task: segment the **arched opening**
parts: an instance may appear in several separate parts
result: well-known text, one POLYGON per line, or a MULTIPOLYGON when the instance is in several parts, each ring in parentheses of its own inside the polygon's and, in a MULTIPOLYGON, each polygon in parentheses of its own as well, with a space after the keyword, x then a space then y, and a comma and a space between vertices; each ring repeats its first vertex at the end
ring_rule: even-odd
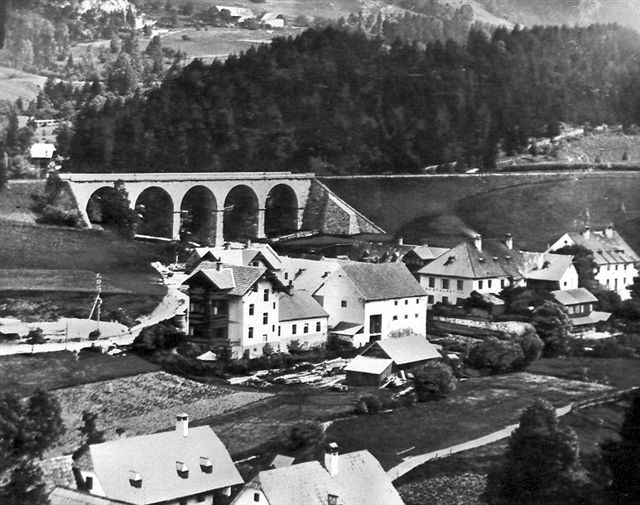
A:
POLYGON ((135 207, 141 217, 138 228, 138 234, 145 235, 172 238, 173 214, 173 202, 171 197, 164 189, 157 187, 151 187, 144 190, 137 199, 135 207))
POLYGON ((236 241, 243 240, 248 238, 252 239, 256 237, 258 233, 258 199, 254 191, 249 186, 241 185, 233 188, 228 194, 224 201, 223 234, 225 241, 236 241))
POLYGON ((290 186, 284 184, 280 184, 271 189, 267 197, 265 208, 265 234, 270 237, 291 233, 297 231, 298 227, 298 204, 297 197, 294 191, 290 186))
POLYGON ((115 211, 114 205, 117 195, 114 187, 110 187, 102 187, 93 192, 87 203, 86 212, 89 220, 92 224, 109 225, 113 224, 115 211))
POLYGON ((211 245, 215 244, 216 232, 216 215, 217 205, 214 194, 207 188, 203 186, 196 186, 188 190, 182 200, 181 207, 181 219, 180 236, 181 240, 192 241, 204 245, 211 245))

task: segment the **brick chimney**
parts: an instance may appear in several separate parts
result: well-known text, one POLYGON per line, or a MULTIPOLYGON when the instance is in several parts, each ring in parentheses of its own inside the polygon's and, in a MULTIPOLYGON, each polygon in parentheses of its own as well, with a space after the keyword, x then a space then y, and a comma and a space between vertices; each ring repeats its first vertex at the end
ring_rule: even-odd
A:
POLYGON ((613 238, 613 232, 614 230, 613 225, 608 225, 605 229, 604 233, 606 238, 609 239, 613 238))
POLYGON ((176 432, 180 433, 184 438, 188 437, 188 416, 185 412, 177 415, 176 426, 176 432))
POLYGON ((505 236, 505 244, 508 249, 511 250, 513 249, 513 239, 511 234, 509 233, 508 232, 505 236))
POLYGON ((328 446, 325 452, 325 456, 324 463, 326 469, 332 477, 338 474, 339 468, 339 455, 338 446, 335 442, 331 442, 328 446))
POLYGON ((482 252, 482 239, 481 235, 477 234, 474 238, 474 245, 478 251, 482 252))

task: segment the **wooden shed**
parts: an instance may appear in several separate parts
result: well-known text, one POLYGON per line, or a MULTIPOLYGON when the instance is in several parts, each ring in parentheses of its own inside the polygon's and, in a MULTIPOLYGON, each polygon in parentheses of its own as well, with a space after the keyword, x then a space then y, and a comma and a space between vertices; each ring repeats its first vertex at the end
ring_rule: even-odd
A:
POLYGON ((353 359, 345 368, 346 374, 346 384, 356 386, 380 386, 392 373, 393 361, 388 359, 364 356, 360 355, 353 359))

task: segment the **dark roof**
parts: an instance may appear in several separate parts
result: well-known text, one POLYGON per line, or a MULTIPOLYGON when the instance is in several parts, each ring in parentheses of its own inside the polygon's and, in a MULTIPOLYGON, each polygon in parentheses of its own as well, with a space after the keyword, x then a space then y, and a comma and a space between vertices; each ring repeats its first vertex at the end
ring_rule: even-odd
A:
POLYGON ((473 279, 496 278, 508 277, 518 279, 524 277, 522 272, 525 268, 526 261, 521 251, 508 248, 503 241, 495 239, 482 240, 482 250, 478 250, 471 241, 464 241, 440 256, 418 271, 419 274, 428 275, 438 275, 473 279))
POLYGON ((279 304, 279 321, 287 321, 325 317, 328 317, 328 313, 323 308, 310 294, 305 291, 300 291, 292 290, 290 294, 283 293, 280 297, 279 304))
POLYGON ((349 262, 341 265, 341 269, 351 281, 366 301, 413 297, 421 297, 427 294, 403 263, 383 263, 377 264, 369 263, 349 262))
POLYGON ((180 498, 227 487, 243 483, 243 481, 226 448, 209 426, 190 428, 186 438, 177 430, 135 437, 120 439, 90 446, 90 452, 98 482, 108 497, 135 504, 153 503, 176 500, 180 498), (130 485, 130 472, 137 472, 142 480, 141 488, 130 485), (177 462, 183 463, 188 470, 188 478, 182 478, 177 472, 177 462), (201 465, 201 458, 207 458, 212 464, 212 472, 204 471, 201 465))
POLYGON ((597 298, 585 288, 575 288, 577 289, 561 290, 556 290, 551 292, 552 296, 561 304, 565 306, 586 303, 593 303, 597 302, 597 298))
POLYGON ((216 264, 204 261, 198 267, 182 284, 191 285, 199 281, 212 286, 217 290, 224 291, 231 296, 242 296, 264 275, 267 270, 265 267, 253 267, 233 265, 221 264, 219 270, 216 264))
POLYGON ((585 247, 593 252, 594 259, 597 264, 602 265, 621 263, 639 262, 640 258, 636 252, 632 249, 616 230, 609 230, 610 237, 607 237, 607 231, 599 231, 591 230, 587 237, 584 233, 576 232, 572 232, 568 233, 569 237, 577 244, 585 247))

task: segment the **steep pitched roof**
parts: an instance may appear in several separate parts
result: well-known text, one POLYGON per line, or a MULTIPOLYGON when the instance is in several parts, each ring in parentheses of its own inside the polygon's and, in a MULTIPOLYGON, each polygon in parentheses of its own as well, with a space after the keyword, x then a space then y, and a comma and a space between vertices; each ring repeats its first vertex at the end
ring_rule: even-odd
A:
POLYGON ((282 263, 282 268, 279 277, 284 284, 291 280, 297 290, 304 290, 312 293, 316 291, 324 281, 327 276, 339 268, 340 264, 339 260, 315 260, 299 258, 281 257, 282 263), (284 279, 285 271, 288 275, 288 279, 284 279))
POLYGON ((144 504, 175 500, 179 498, 243 483, 243 481, 224 445, 209 426, 190 428, 187 437, 183 437, 181 432, 173 431, 116 440, 90 446, 90 452, 93 463, 93 467, 99 483, 109 498, 140 505, 144 504), (129 481, 131 471, 137 472, 142 477, 142 483, 140 488, 132 486, 129 481), (209 459, 212 464, 212 472, 206 472, 200 467, 201 457, 209 459), (177 462, 183 462, 188 470, 188 478, 182 478, 177 471, 177 462))
POLYGON ((382 300, 389 299, 426 296, 425 291, 415 279, 403 263, 381 263, 377 264, 371 263, 349 262, 341 265, 341 270, 351 281, 357 290, 366 301, 382 300))
POLYGON ((527 279, 547 281, 559 281, 562 277, 573 264, 573 256, 569 255, 546 253, 536 253, 524 252, 525 257, 528 265, 525 275, 527 279))
POLYGON ((194 249, 194 254, 200 258, 205 258, 205 256, 210 255, 214 257, 220 262, 241 266, 247 266, 254 260, 259 259, 263 261, 269 269, 279 270, 282 264, 280 257, 269 244, 252 244, 251 246, 247 246, 213 247, 199 247, 194 249))
POLYGON ((337 475, 331 476, 319 462, 313 461, 282 468, 260 472, 251 486, 261 488, 270 505, 326 505, 329 493, 339 497, 339 503, 346 505, 403 505, 402 500, 377 460, 367 450, 339 455, 339 469, 337 475))
POLYGON ((392 360, 398 365, 402 365, 415 362, 431 359, 436 359, 442 357, 437 349, 424 337, 415 334, 397 338, 388 338, 377 341, 370 347, 362 353, 366 355, 373 348, 378 347, 392 360))
POLYGON ((509 249, 501 240, 493 239, 482 240, 482 250, 478 250, 474 244, 469 241, 462 242, 437 258, 419 270, 418 274, 446 276, 475 279, 510 277, 516 279, 520 279, 524 276, 522 272, 525 262, 522 252, 516 249, 509 249))
POLYGON ((205 261, 199 265, 193 273, 184 280, 183 284, 192 285, 199 282, 203 282, 231 296, 243 296, 268 270, 264 267, 252 267, 222 264, 218 270, 217 265, 205 261))
POLYGON ((292 290, 290 294, 284 293, 280 295, 279 306, 279 321, 287 321, 325 317, 328 317, 328 314, 316 300, 312 298, 310 294, 304 291, 292 290))
POLYGON ((592 230, 587 234, 576 232, 569 232, 568 235, 577 245, 583 246, 592 251, 595 262, 599 265, 603 265, 621 263, 640 262, 640 258, 637 254, 620 235, 616 230, 610 229, 608 232, 610 236, 607 236, 607 231, 598 231, 592 230))
POLYGON ((594 303, 599 300, 585 288, 575 288, 577 289, 561 290, 556 290, 551 292, 551 295, 561 304, 566 306, 584 303, 594 303))

